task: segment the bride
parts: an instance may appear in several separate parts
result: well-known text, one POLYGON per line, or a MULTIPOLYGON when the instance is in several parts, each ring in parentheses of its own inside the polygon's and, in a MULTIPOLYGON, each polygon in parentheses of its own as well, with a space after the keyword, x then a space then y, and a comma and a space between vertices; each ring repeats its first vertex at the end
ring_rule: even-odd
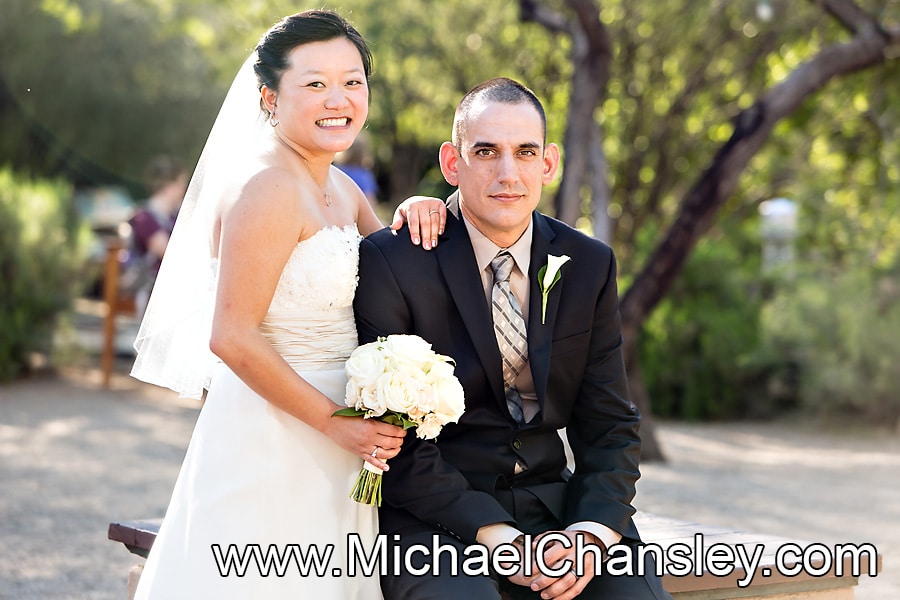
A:
MULTIPOLYGON (((347 176, 330 165, 336 153, 349 148, 366 121, 371 54, 359 33, 340 17, 328 11, 308 11, 284 18, 265 34, 232 85, 195 171, 136 343, 135 377, 196 398, 209 389, 160 531, 145 566, 136 598, 380 598, 377 572, 367 577, 355 559, 367 560, 375 547, 377 509, 351 501, 349 494, 363 460, 387 470, 387 461, 398 453, 405 431, 378 421, 331 416, 344 403, 344 363, 358 342, 351 308, 356 285, 359 239, 382 227, 365 196, 347 176)), ((421 223, 423 240, 435 240, 447 213, 437 198, 404 204, 412 226, 421 223)))

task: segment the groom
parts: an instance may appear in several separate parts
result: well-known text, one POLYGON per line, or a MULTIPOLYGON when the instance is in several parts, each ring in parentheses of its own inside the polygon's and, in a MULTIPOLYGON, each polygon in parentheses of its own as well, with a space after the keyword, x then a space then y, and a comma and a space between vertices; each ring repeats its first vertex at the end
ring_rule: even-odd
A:
POLYGON ((380 524, 392 545, 381 584, 387 599, 445 598, 449 599, 520 598, 667 598, 650 560, 644 577, 615 576, 601 572, 608 547, 620 542, 635 548, 641 542, 631 518, 640 451, 638 409, 629 401, 622 358, 614 256, 610 247, 536 211, 542 188, 555 178, 560 158, 558 146, 546 143, 546 121, 542 105, 530 90, 510 79, 493 79, 474 88, 461 100, 454 119, 452 139, 440 148, 440 166, 447 181, 459 189, 449 198, 446 229, 434 251, 422 252, 407 239, 383 229, 362 242, 355 307, 360 344, 391 333, 419 334, 438 352, 452 357, 466 396, 466 411, 459 423, 446 426, 435 443, 408 436, 384 477, 380 524), (476 541, 490 549, 512 542, 525 553, 540 550, 529 542, 551 532, 559 540, 539 548, 550 567, 575 558, 575 540, 603 550, 601 559, 586 561, 583 572, 518 572, 510 576, 462 575, 463 549, 476 541), (432 550, 435 543, 457 547, 459 576, 452 576, 453 553, 409 552, 414 569, 429 567, 425 577, 406 572, 405 552, 419 543, 432 550), (566 470, 566 457, 558 429, 566 428, 575 463, 574 474, 566 470), (559 274, 556 284, 542 283, 539 274, 547 264, 559 274))

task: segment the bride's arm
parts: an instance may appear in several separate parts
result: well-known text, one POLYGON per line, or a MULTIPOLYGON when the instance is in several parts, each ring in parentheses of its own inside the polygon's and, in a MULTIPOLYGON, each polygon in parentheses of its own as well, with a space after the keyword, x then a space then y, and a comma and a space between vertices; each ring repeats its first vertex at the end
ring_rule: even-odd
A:
POLYGON ((341 446, 380 468, 387 468, 385 460, 394 456, 399 450, 404 432, 400 429, 375 420, 331 416, 339 407, 297 374, 273 348, 258 328, 267 312, 282 271, 304 228, 303 208, 296 196, 297 184, 287 176, 270 170, 257 175, 247 183, 238 199, 224 216, 219 254, 219 276, 210 347, 238 377, 263 398, 325 434, 341 446), (376 446, 383 448, 377 460, 370 455, 376 446))

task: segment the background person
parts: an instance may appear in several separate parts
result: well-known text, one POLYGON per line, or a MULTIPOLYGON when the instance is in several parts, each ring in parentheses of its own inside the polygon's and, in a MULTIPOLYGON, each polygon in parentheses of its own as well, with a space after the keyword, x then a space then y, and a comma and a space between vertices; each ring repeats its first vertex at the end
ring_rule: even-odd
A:
POLYGON ((344 172, 348 174, 360 188, 373 206, 377 206, 378 200, 378 184, 374 172, 374 161, 367 136, 362 132, 348 150, 337 154, 335 161, 335 165, 344 172))
POLYGON ((185 195, 188 180, 185 168, 170 157, 165 155, 156 157, 149 163, 145 172, 145 182, 150 196, 128 221, 131 229, 130 255, 123 269, 123 285, 134 290, 138 317, 144 313, 151 292, 176 221, 177 215, 185 195))

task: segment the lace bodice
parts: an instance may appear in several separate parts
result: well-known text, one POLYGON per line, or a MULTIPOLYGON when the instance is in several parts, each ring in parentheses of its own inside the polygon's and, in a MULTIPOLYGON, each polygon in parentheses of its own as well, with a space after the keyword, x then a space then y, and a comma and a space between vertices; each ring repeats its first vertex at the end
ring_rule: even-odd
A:
POLYGON ((276 349, 295 369, 320 369, 341 367, 357 344, 357 338, 352 306, 357 280, 360 235, 355 225, 342 227, 330 226, 322 229, 309 238, 298 243, 284 268, 268 312, 260 328, 276 349))
POLYGON ((352 306, 357 281, 359 234, 355 225, 342 227, 332 226, 321 229, 309 238, 298 243, 284 268, 269 310, 269 315, 334 309, 352 306))

